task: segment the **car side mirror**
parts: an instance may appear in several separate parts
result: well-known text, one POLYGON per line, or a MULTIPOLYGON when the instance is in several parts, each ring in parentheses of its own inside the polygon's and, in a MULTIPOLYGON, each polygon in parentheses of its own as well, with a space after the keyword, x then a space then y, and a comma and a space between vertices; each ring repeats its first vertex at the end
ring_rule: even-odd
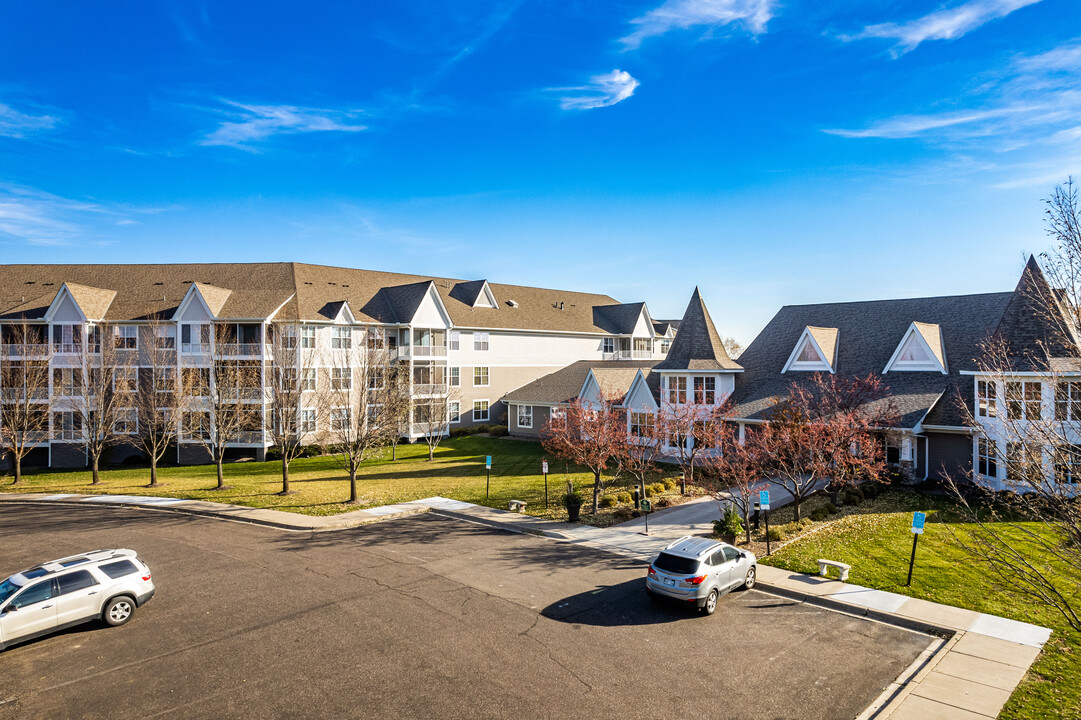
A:
POLYGON ((3 608, 3 612, 7 613, 8 612, 13 612, 17 610, 19 608, 13 604, 11 604, 3 608))
POLYGON ((744 550, 739 552, 739 557, 741 560, 747 558, 747 554, 744 550))

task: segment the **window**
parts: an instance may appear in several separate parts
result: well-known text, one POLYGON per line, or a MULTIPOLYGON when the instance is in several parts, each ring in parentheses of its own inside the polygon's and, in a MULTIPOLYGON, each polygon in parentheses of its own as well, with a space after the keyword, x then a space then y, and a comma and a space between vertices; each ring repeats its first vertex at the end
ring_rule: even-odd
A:
POLYGON ((448 403, 449 415, 449 421, 452 423, 459 423, 461 418, 460 405, 460 401, 451 401, 448 403))
POLYGON ((1014 442, 1007 442, 1007 478, 1016 481, 1023 481, 1034 485, 1040 482, 1042 478, 1042 452, 1040 447, 1032 443, 1014 442))
POLYGON ((182 427, 183 435, 184 439, 203 440, 210 439, 210 413, 205 411, 184 412, 182 419, 182 427))
POLYGON ((346 431, 350 429, 351 425, 351 408, 347 407, 340 407, 336 408, 332 408, 330 414, 331 431, 346 431))
POLYGON ((474 338, 474 351, 489 351, 489 333, 474 333, 473 340, 474 338))
POLYGON ((669 339, 662 339, 660 342, 660 352, 665 355, 669 352, 671 345, 672 341, 669 339))
POLYGON ((301 331, 301 347, 305 349, 314 349, 316 346, 316 328, 313 326, 302 326, 301 331))
POLYGON ((53 413, 53 436, 55 440, 75 440, 81 438, 81 415, 72 411, 59 411, 53 413))
POLYGON ((683 404, 687 402, 687 377, 669 377, 667 381, 669 390, 668 397, 669 403, 674 404, 683 404))
POLYGON ((822 359, 810 341, 806 341, 796 359, 796 362, 821 363, 822 359))
POLYGON ((137 369, 130 367, 123 367, 114 369, 113 382, 113 386, 114 392, 121 393, 134 393, 137 389, 137 369))
POLYGON ((133 408, 122 408, 117 411, 117 416, 114 425, 114 433, 121 435, 131 435, 136 433, 138 428, 136 410, 133 408))
POLYGON ((485 422, 489 421, 489 402, 486 400, 475 400, 473 406, 473 420, 476 422, 485 422))
POLYGON ((460 367, 448 367, 449 379, 449 385, 453 387, 460 387, 460 367))
POLYGON ((1009 420, 1041 420, 1042 387, 1040 381, 1008 381, 1006 386, 1007 416, 1009 420))
POLYGON ((694 386, 694 402, 697 404, 707 404, 712 405, 715 401, 715 390, 716 378, 711 376, 697 376, 693 378, 694 386))
POLYGON ((209 324, 203 323, 194 324, 190 323, 181 324, 181 338, 182 350, 186 352, 200 352, 202 347, 210 345, 210 332, 211 328, 209 324))
POLYGON ((489 386, 489 367, 474 367, 474 373, 473 386, 489 386))
POLYGON ((135 326, 116 326, 114 329, 115 347, 119 349, 137 349, 137 344, 138 328, 135 326))
POLYGON ((301 391, 315 391, 317 388, 317 371, 313 368, 306 368, 301 371, 301 391))
POLYGON ((449 350, 454 350, 456 351, 460 349, 460 333, 457 331, 450 331, 448 338, 448 346, 449 350))
POLYGON ((1081 421, 1081 381, 1061 381, 1056 384, 1055 413, 1056 421, 1081 421))
POLYGON ((80 570, 75 572, 60 576, 56 578, 59 590, 58 594, 62 595, 74 592, 98 585, 98 583, 88 570, 80 570))
POLYGON ((81 341, 82 327, 79 325, 63 324, 65 325, 54 325, 52 329, 53 335, 53 348, 56 353, 75 353, 81 351, 81 341))
POLYGON ((602 339, 602 352, 606 354, 615 353, 615 338, 611 337, 606 337, 602 339))
POLYGON ((1062 445, 1056 448, 1055 469, 1055 478, 1057 483, 1064 484, 1076 484, 1081 482, 1081 445, 1062 445))
POLYGON ((101 350, 101 330, 98 326, 93 326, 88 329, 88 350, 93 354, 100 354, 101 350))
POLYGON ((305 408, 300 410, 300 433, 314 433, 316 430, 316 410, 314 409, 305 408))
POLYGON ((381 390, 384 386, 384 369, 380 367, 374 367, 370 369, 368 379, 368 390, 381 390))
POLYGON ((185 394, 189 396, 198 397, 206 397, 209 393, 209 384, 210 368, 183 368, 182 373, 182 378, 185 394))
POLYGON ((348 349, 352 347, 351 328, 347 327, 335 327, 333 331, 331 345, 333 349, 348 349))
POLYGON ((169 325, 159 326, 155 328, 155 339, 156 347, 160 349, 175 349, 175 336, 176 330, 175 326, 169 325))
POLYGON ((997 452, 997 445, 996 441, 981 437, 978 441, 978 474, 988 477, 997 477, 997 467, 998 463, 997 452))
POLYGON ((81 371, 73 368, 54 368, 53 373, 53 387, 54 395, 68 397, 79 395, 80 393, 79 387, 81 378, 81 371))
POLYGON ((16 598, 11 604, 17 608, 21 608, 36 603, 48 600, 53 597, 52 586, 52 580, 50 579, 32 585, 22 592, 16 598))
POLYGON ((383 331, 379 328, 368 328, 367 333, 367 345, 370 350, 383 349, 385 345, 385 336, 383 331))
POLYGON ((154 380, 154 386, 157 393, 170 393, 174 391, 175 387, 175 376, 171 370, 160 368, 155 368, 151 370, 154 380))
POLYGON ((98 569, 111 578, 115 579, 136 573, 138 569, 130 560, 123 560, 99 566, 98 569))
POLYGON ((630 414, 630 434, 634 437, 643 438, 647 438, 652 436, 654 429, 655 417, 653 413, 632 411, 630 414))
POLYGON ((977 380, 978 412, 978 417, 997 417, 996 396, 996 383, 992 381, 977 380))
POLYGON ((518 405, 517 422, 518 427, 523 428, 533 428, 533 407, 526 405, 518 405))
POLYGON ((331 389, 338 390, 349 390, 352 386, 352 372, 350 367, 337 367, 331 369, 331 389))

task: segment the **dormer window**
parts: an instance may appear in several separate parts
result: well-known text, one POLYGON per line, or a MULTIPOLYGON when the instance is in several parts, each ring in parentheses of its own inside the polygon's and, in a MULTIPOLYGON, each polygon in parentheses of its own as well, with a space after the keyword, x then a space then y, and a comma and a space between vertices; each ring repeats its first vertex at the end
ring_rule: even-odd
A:
POLYGON ((947 375, 944 347, 940 326, 935 324, 912 322, 883 372, 899 371, 918 372, 939 372, 947 375))
POLYGON ((838 332, 837 328, 825 328, 809 326, 805 328, 781 372, 795 371, 826 372, 834 373, 838 332))

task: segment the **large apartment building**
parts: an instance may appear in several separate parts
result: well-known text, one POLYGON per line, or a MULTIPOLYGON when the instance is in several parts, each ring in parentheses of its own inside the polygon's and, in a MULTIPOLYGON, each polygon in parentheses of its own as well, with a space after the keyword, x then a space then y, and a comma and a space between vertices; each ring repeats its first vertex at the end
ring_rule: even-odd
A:
MULTIPOLYGON (((644 302, 624 304, 604 295, 492 283, 486 280, 460 280, 294 263, 250 264, 98 265, 0 265, 0 356, 6 365, 30 362, 49 364, 49 387, 36 400, 49 415, 49 428, 25 463, 61 467, 81 466, 86 462, 72 404, 80 402, 70 377, 105 342, 118 349, 135 373, 151 347, 171 352, 177 376, 205 367, 222 354, 250 368, 258 379, 250 394, 251 418, 233 445, 237 454, 261 458, 271 444, 265 391, 271 357, 269 340, 278 326, 297 334, 303 350, 327 350, 326 359, 376 338, 396 358, 409 380, 409 392, 418 403, 434 396, 450 396, 450 427, 505 422, 506 407, 501 398, 512 390, 578 360, 653 360, 663 358, 676 330, 671 323, 654 323, 644 302), (99 328, 108 326, 110 337, 102 337, 99 328)), ((341 382, 353 372, 327 359, 311 378, 298 377, 298 383, 341 382)), ((180 434, 176 459, 185 463, 206 459, 197 442, 180 434)), ((329 419, 316 416, 314 407, 296 420, 310 434, 329 419)), ((423 430, 411 421, 405 436, 416 439, 423 430)), ((122 416, 120 432, 128 432, 133 417, 122 416)), ((118 446, 113 461, 135 451, 118 446)))

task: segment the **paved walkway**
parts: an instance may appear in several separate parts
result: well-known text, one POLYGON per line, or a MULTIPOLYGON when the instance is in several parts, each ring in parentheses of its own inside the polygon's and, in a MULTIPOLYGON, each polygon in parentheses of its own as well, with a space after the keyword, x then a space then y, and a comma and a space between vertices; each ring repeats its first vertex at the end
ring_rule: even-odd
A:
MULTIPOLYGON (((930 720, 994 718, 1050 637, 1050 629, 847 583, 758 565, 759 588, 788 598, 942 637, 940 645, 927 651, 861 715, 860 719, 930 720)), ((692 526, 683 520, 718 512, 717 503, 710 498, 685 504, 681 514, 661 515, 657 535, 644 536, 627 524, 605 529, 548 520, 439 497, 321 517, 197 501, 153 497, 1 493, 0 501, 97 505, 107 503, 205 515, 293 530, 329 531, 426 512, 584 546, 648 562, 672 540, 671 533, 692 526)))

